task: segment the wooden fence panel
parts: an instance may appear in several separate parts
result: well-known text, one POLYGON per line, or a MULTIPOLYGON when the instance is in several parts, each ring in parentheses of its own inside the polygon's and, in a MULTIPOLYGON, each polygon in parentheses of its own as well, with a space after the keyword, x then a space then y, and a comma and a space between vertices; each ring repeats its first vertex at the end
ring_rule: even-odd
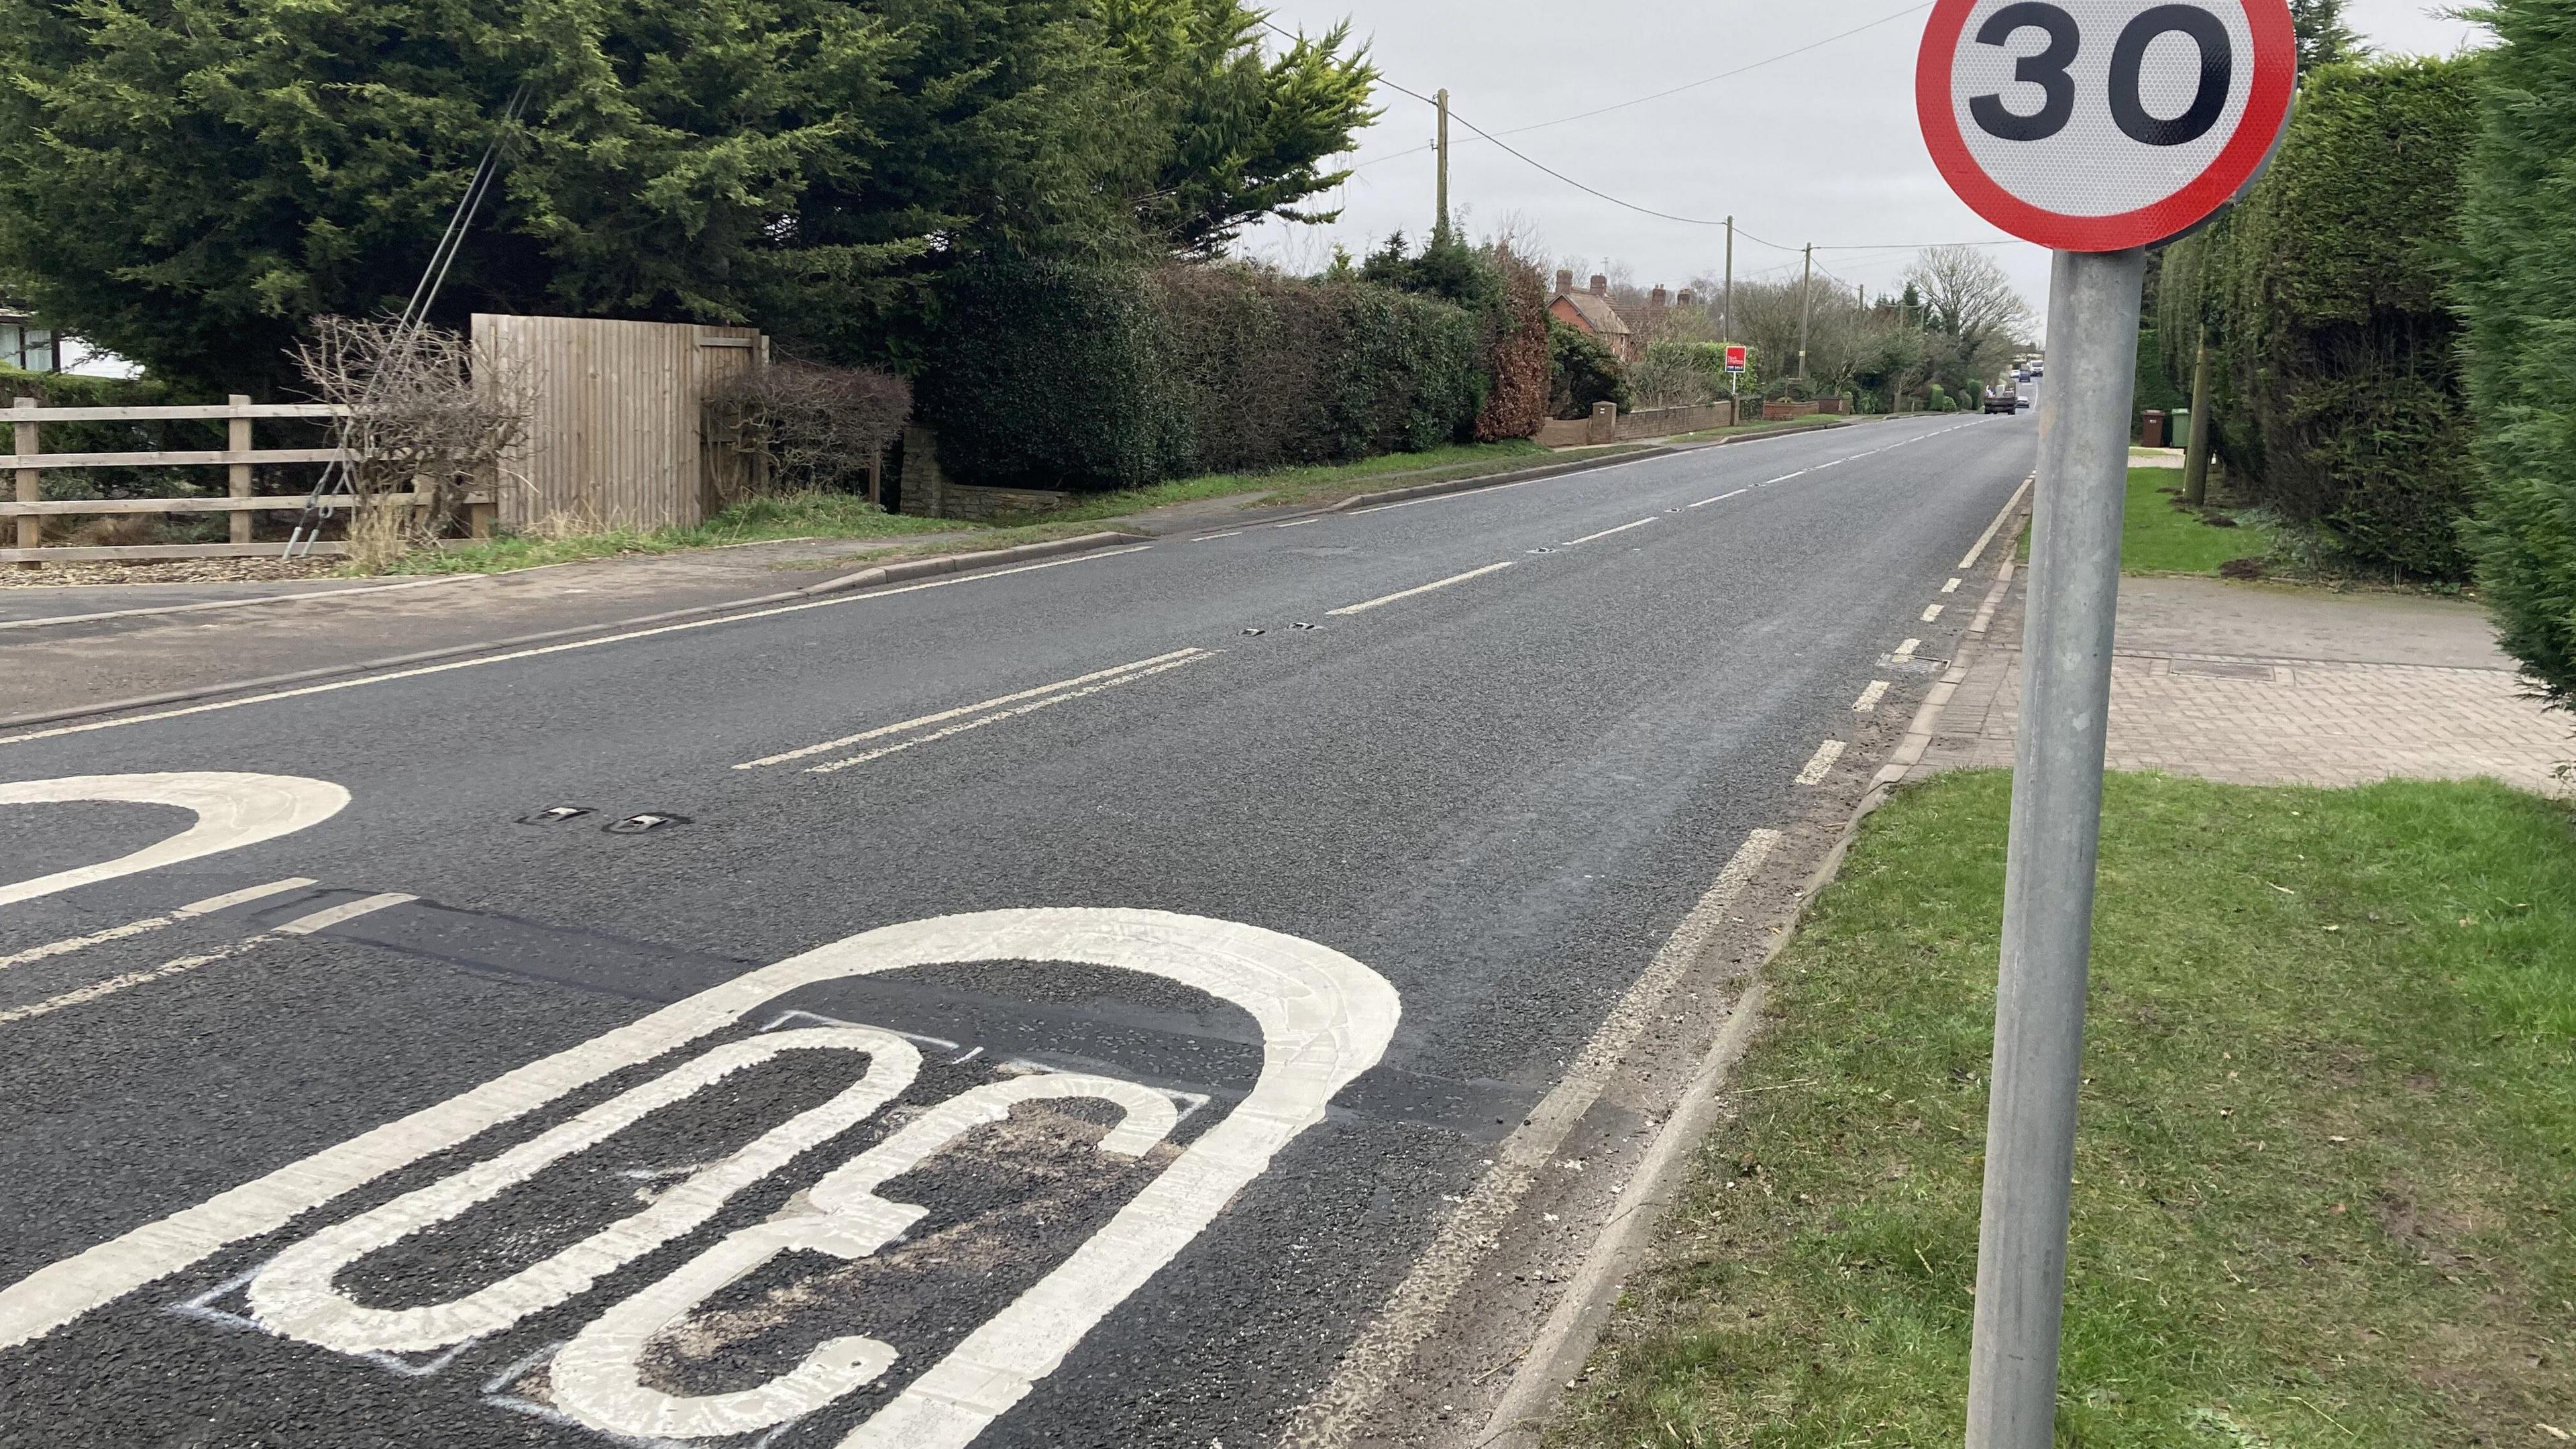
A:
POLYGON ((703 401, 709 385, 766 357, 765 341, 755 329, 589 319, 474 314, 474 341, 525 382, 531 403, 529 439, 523 454, 506 461, 501 516, 508 525, 525 528, 559 522, 584 528, 690 526, 706 517, 706 466, 702 457, 703 401))

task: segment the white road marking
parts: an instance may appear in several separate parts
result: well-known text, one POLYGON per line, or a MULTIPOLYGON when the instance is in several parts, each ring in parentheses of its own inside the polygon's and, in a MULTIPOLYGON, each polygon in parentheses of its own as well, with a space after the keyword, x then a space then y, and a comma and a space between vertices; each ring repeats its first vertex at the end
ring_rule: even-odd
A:
POLYGON ((1747 488, 1739 488, 1729 492, 1686 505, 1689 508, 1696 508, 1735 497, 1751 490, 1747 488))
POLYGON ((297 831, 336 815, 348 802, 350 793, 335 783, 301 777, 231 772, 171 772, 163 773, 85 776, 0 784, 0 805, 106 802, 169 805, 193 811, 198 818, 188 829, 113 860, 0 886, 1 906, 255 844, 297 831))
MULTIPOLYGON (((732 1027, 788 992, 823 982, 936 964, 1069 962, 1157 974, 1241 1006, 1263 1030, 1263 1065, 1250 1093, 1142 1189, 1100 1231, 840 1441, 842 1449, 959 1449, 1030 1391, 1109 1313, 1183 1250, 1290 1142, 1321 1119, 1332 1096, 1381 1058, 1402 1012, 1396 990, 1364 965, 1316 943, 1237 923, 1149 910, 1050 908, 983 912, 902 923, 848 937, 727 982, 94 1247, 0 1290, 0 1350, 26 1342, 233 1244, 277 1229, 338 1197, 615 1074, 732 1027)), ((400 1198, 279 1257, 297 1265, 266 1298, 294 1318, 315 1307, 288 1289, 313 1285, 324 1262, 458 1196, 506 1161, 513 1172, 528 1166, 541 1142, 568 1150, 599 1124, 588 1114, 489 1163, 465 1167, 418 1202, 400 1198)), ((408 1342, 431 1335, 426 1319, 401 1331, 408 1342)), ((707 1251, 741 1254, 737 1238, 707 1251)))
POLYGON ((1966 555, 1962 559, 1956 567, 1963 573, 1973 569, 1986 548, 2035 482, 2035 474, 2026 477, 1966 555))
POLYGON ((1796 477, 1805 475, 1811 469, 1802 469, 1795 472, 1764 481, 1754 486, 1767 486, 1792 479, 1796 477))
POLYGON ((0 1012, 0 1026, 35 1018, 119 993, 130 988, 184 974, 246 953, 280 937, 305 935, 417 897, 403 893, 384 893, 307 915, 218 950, 179 957, 150 970, 128 973, 24 1006, 0 1012))
POLYGON ((1561 543, 1558 547, 1571 547, 1649 524, 1658 521, 1653 516, 1603 530, 1561 543))
POLYGON ((1238 536, 1248 530, 1242 529, 1235 529, 1196 535, 1182 541, 1203 541, 1238 536))
POLYGON ((732 768, 743 770, 783 763, 922 728, 1041 695, 1075 687, 1203 652, 1195 648, 1184 649, 1087 673, 1069 679, 1027 688, 972 704, 964 705, 744 762, 732 768))
POLYGON ((1332 1379, 1301 1409, 1279 1442, 1300 1445, 1347 1443, 1408 1365, 1417 1346, 1435 1330, 1544 1165, 1552 1160, 1650 1025, 1684 974, 1700 966, 1729 909, 1783 837, 1778 829, 1754 829, 1595 1032, 1562 1079, 1494 1151, 1493 1164, 1456 1206, 1378 1314, 1344 1356, 1332 1379))
POLYGON ((181 906, 166 915, 150 917, 86 935, 56 940, 0 958, 0 969, 7 968, 155 931, 184 920, 212 913, 239 904, 315 884, 310 878, 294 877, 227 893, 181 906))
POLYGON ((1011 567, 943 577, 910 584, 830 596, 799 603, 446 662, 106 720, 41 729, 0 738, 0 745, 29 742, 344 690, 740 622, 872 601, 897 595, 1128 555, 1154 546, 1141 544, 1131 547, 1098 550, 1011 567))
POLYGON ((417 899, 413 894, 386 891, 308 914, 273 928, 277 934, 289 936, 308 935, 380 910, 417 899))
POLYGON ((1844 741, 1828 739, 1821 744, 1807 763, 1797 774, 1794 783, 1803 786, 1812 786, 1822 782, 1847 747, 1844 741))
POLYGON ((1856 700, 1852 707, 1855 713, 1865 713, 1874 712, 1875 708, 1890 686, 1890 682, 1883 680, 1872 680, 1856 700))
POLYGON ((831 774, 913 748, 1129 683, 1214 656, 1211 651, 1193 649, 1165 662, 965 721, 925 734, 846 758, 808 767, 806 773, 831 774))
POLYGON ((1351 605, 1344 606, 1327 611, 1328 616, 1354 615, 1414 596, 1440 589, 1509 567, 1511 560, 1487 565, 1445 578, 1351 605))
POLYGON ((1910 662, 1922 642, 1916 638, 1906 638, 1890 656, 1892 662, 1901 663, 1910 662))
POLYGON ((1307 525, 1321 521, 1320 517, 1310 517, 1292 520, 1270 525, 1275 528, 1288 528, 1307 525))
POLYGON ((1954 593, 1961 585, 1962 579, 1958 577, 1952 577, 1946 581, 1941 590, 1943 594, 1954 593))
POLYGON ((1927 623, 1935 622, 1943 611, 1944 605, 1937 604, 1927 605, 1920 617, 1920 621, 1927 623))

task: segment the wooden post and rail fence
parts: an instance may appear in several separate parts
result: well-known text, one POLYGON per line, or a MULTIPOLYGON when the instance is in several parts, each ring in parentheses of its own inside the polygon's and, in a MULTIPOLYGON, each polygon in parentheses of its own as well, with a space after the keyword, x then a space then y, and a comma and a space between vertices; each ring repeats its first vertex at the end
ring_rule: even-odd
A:
MULTIPOLYGON (((0 502, 0 517, 15 518, 14 547, 0 547, 0 563, 144 562, 194 558, 283 555, 286 541, 253 541, 253 516, 263 512, 303 513, 308 494, 255 494, 252 488, 257 467, 345 461, 340 448, 260 448, 253 446, 252 423, 265 419, 324 419, 345 411, 328 404, 260 404, 236 394, 223 405, 48 407, 22 396, 6 412, 14 433, 12 454, 0 458, 0 468, 15 475, 14 498, 0 502), (44 499, 41 482, 46 471, 114 467, 221 467, 228 471, 224 496, 115 499, 44 499), (45 547, 43 541, 46 519, 134 515, 180 516, 229 513, 229 543, 45 547), (226 447, 214 450, 151 450, 91 453, 45 453, 41 429, 49 423, 220 421, 227 423, 226 447)), ((493 501, 489 495, 467 495, 469 522, 478 537, 489 533, 493 501)), ((367 506, 426 506, 435 499, 417 492, 401 492, 375 496, 367 506)), ((297 543, 297 554, 336 555, 347 551, 344 541, 297 543)), ((343 498, 333 506, 346 509, 351 501, 343 498)))

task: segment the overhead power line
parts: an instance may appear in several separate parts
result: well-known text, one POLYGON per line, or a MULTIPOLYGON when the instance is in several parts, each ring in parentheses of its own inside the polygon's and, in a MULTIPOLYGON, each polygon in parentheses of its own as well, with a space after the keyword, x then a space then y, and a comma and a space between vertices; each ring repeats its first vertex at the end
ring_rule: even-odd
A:
MULTIPOLYGON (((1780 252, 1795 253, 1801 248, 1755 236, 1728 218, 1711 219, 1686 216, 1635 203, 1596 188, 1543 163, 1467 119, 1452 106, 1446 109, 1447 117, 1530 167, 1596 198, 1636 213, 1687 225, 1717 228, 1733 227, 1734 235, 1780 252)), ((1917 5, 1800 48, 1732 71, 1630 101, 1559 119, 1508 130, 1501 134, 1516 134, 1600 114, 1714 82, 1786 58, 1929 8, 1929 3, 1917 5)), ((1377 82, 1427 105, 1438 107, 1441 102, 1381 75, 1377 82)), ((1259 23, 1284 38, 1301 45, 1306 38, 1265 17, 1259 23)), ((1818 246, 1812 250, 1869 250, 1894 249, 1860 243, 1840 246, 1818 246)), ((1367 162, 1363 167, 1437 148, 1428 146, 1367 162)), ((1983 246, 2008 244, 2009 238, 1958 244, 1983 246)))
POLYGON ((1931 8, 1930 0, 1920 3, 1805 45, 1730 70, 1638 97, 1555 119, 1507 129, 1500 134, 1515 135, 1565 124, 1640 105, 1707 86, 1822 47, 1931 8))

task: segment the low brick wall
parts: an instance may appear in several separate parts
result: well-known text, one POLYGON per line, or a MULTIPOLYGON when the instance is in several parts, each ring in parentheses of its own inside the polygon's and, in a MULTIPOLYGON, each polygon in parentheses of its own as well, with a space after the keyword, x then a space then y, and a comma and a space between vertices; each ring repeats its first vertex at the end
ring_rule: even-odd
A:
POLYGON ((1548 420, 1533 437, 1542 447, 1561 448, 1654 438, 1732 426, 1736 419, 1735 403, 1730 400, 1690 407, 1639 410, 1618 414, 1610 404, 1602 404, 1588 418, 1548 420))
POLYGON ((1735 404, 1729 400, 1697 406, 1640 410, 1619 415, 1616 425, 1616 439, 1623 440, 1654 438, 1732 426, 1735 421, 1735 404))
POLYGON ((1766 421, 1783 421, 1816 415, 1823 410, 1820 404, 1814 401, 1800 402, 1783 400, 1767 402, 1763 405, 1762 417, 1766 421))
POLYGON ((989 487, 961 484, 947 477, 938 461, 935 436, 925 427, 914 425, 906 429, 898 508, 904 515, 988 522, 999 517, 1035 513, 1063 505, 1074 495, 1063 491, 989 487))

